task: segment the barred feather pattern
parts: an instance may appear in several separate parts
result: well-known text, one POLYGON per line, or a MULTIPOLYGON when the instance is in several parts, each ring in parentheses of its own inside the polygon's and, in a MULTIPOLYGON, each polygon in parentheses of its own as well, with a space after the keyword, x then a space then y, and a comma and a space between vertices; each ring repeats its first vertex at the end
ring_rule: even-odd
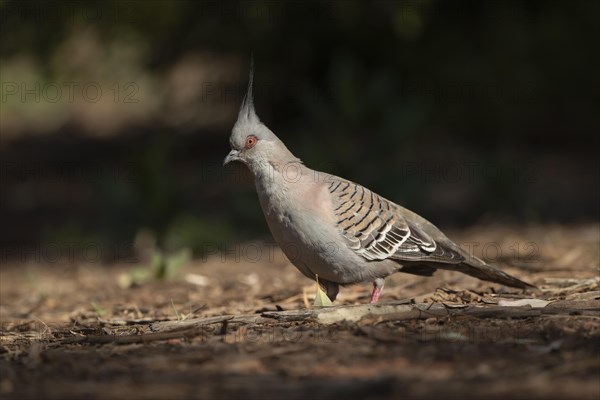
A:
POLYGON ((402 216, 400 207, 362 186, 355 183, 338 178, 330 180, 328 188, 333 200, 334 213, 337 219, 337 225, 347 241, 350 248, 366 259, 371 261, 390 259, 412 261, 426 261, 456 264, 464 260, 463 256, 457 252, 437 242, 420 228, 409 222, 402 216))

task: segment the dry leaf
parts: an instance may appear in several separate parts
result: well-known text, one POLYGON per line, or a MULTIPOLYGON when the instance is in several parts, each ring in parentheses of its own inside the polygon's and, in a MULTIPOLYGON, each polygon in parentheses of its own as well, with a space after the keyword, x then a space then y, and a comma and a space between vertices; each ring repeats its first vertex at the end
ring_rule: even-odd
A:
POLYGON ((315 299, 313 305, 315 307, 329 307, 333 306, 333 303, 323 291, 320 286, 318 282, 318 275, 316 275, 316 286, 317 290, 315 299))
POLYGON ((539 299, 530 299, 508 300, 500 299, 497 306, 515 307, 526 306, 530 306, 534 308, 542 308, 547 306, 547 305, 552 302, 539 299))

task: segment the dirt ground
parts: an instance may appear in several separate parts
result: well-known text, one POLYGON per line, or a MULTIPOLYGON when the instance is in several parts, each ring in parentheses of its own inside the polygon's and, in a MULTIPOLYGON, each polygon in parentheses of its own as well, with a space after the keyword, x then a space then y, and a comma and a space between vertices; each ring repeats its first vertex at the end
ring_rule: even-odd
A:
MULTIPOLYGON (((404 398, 549 398, 600 399, 600 225, 584 224, 569 226, 545 225, 530 226, 488 225, 449 233, 450 237, 514 275, 538 286, 540 290, 521 291, 483 282, 457 273, 439 272, 431 278, 400 274, 389 277, 379 304, 358 318, 325 323, 314 316, 321 310, 311 309, 316 287, 289 264, 278 250, 265 251, 257 258, 255 244, 243 244, 237 250, 187 262, 171 280, 155 280, 131 286, 124 280, 133 269, 145 266, 124 262, 109 266, 70 260, 50 264, 5 259, 1 269, 0 396, 4 398, 132 398, 147 399, 219 398, 314 399, 326 398, 379 399, 404 398), (412 307, 409 303, 448 311, 446 315, 389 311, 387 307, 412 307)), ((353 305, 367 304, 371 287, 365 284, 342 288, 335 312, 366 310, 353 305)))

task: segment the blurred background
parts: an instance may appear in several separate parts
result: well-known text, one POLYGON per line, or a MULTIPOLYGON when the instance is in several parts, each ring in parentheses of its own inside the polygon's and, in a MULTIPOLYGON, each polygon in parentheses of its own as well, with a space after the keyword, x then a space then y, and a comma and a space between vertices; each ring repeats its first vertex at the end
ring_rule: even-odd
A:
POLYGON ((2 259, 52 257, 53 246, 80 251, 94 242, 97 256, 108 262, 129 257, 134 247, 148 242, 170 252, 188 248, 197 258, 207 253, 207 242, 223 246, 254 239, 270 239, 248 171, 242 166, 220 166, 229 149, 228 138, 246 88, 250 57, 254 53, 257 115, 309 166, 354 180, 421 214, 442 227, 461 227, 489 221, 574 223, 599 220, 600 63, 598 50, 600 3, 596 1, 565 2, 553 1, 291 1, 151 1, 0 1, 0 95, 0 207, 2 259))

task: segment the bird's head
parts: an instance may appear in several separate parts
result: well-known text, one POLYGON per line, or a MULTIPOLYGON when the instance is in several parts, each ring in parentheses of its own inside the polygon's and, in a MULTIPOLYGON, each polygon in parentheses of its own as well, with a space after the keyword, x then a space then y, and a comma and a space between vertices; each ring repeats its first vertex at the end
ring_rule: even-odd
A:
POLYGON ((253 62, 250 69, 250 74, 248 88, 239 111, 238 118, 232 130, 230 141, 231 150, 224 160, 223 165, 233 161, 239 161, 245 164, 255 173, 262 167, 272 165, 276 162, 281 161, 285 161, 291 157, 296 160, 286 147, 268 127, 261 122, 255 112, 252 92, 253 84, 253 62))

